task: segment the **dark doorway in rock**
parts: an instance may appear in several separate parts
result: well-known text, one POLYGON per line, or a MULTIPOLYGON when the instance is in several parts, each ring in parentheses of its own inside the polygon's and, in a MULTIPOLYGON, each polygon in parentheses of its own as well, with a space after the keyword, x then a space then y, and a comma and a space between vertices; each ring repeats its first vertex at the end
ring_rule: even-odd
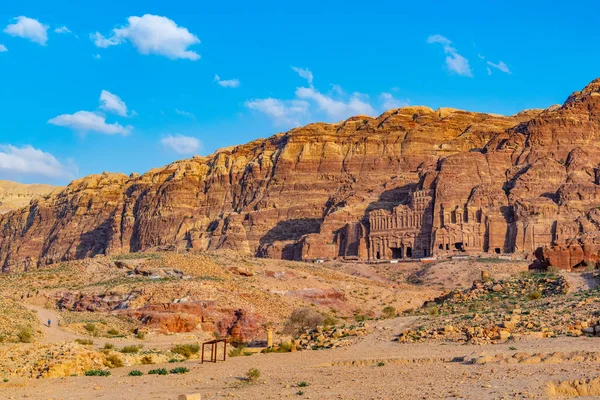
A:
POLYGON ((456 242, 454 245, 454 247, 458 250, 462 252, 462 251, 466 251, 464 249, 463 243, 461 242, 456 242))
POLYGON ((381 257, 381 255, 379 251, 376 253, 376 259, 378 259, 378 261, 381 257))
POLYGON ((407 258, 411 258, 412 256, 412 249, 411 247, 407 247, 406 250, 406 256, 407 258))
POLYGON ((392 252, 392 258, 395 259, 402 259, 403 257, 403 253, 401 248, 391 248, 392 252))
POLYGON ((423 251, 424 257, 429 257, 429 251, 428 249, 424 249, 423 251))
POLYGON ((496 254, 500 254, 501 253, 501 249, 499 248, 495 248, 495 250, 494 250, 496 254))
POLYGON ((446 244, 445 247, 448 252, 449 249, 449 244, 446 244))
POLYGON ((443 244, 440 244, 439 247, 440 250, 443 250, 443 244))

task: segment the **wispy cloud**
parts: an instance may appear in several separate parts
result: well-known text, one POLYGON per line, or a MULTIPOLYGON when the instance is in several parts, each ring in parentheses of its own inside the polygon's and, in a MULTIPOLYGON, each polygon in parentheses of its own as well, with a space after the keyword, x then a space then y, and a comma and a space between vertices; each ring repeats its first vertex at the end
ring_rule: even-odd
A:
POLYGON ((63 114, 48 120, 48 123, 57 126, 67 127, 77 132, 84 133, 93 132, 110 135, 120 134, 125 135, 129 134, 134 128, 131 126, 123 126, 118 123, 107 123, 105 116, 99 113, 84 111, 79 111, 73 114, 63 114))
MULTIPOLYGON (((490 61, 487 61, 487 65, 500 71, 507 74, 512 74, 508 66, 502 61, 500 61, 496 64, 490 61)), ((491 74, 492 70, 488 68, 488 74, 492 75, 491 74)))
POLYGON ((309 106, 308 102, 300 100, 283 100, 272 98, 266 98, 264 99, 255 99, 246 101, 245 106, 250 109, 260 112, 270 117, 276 125, 291 125, 296 126, 300 125, 301 118, 307 115, 309 111, 309 106))
POLYGON ((72 33, 70 29, 68 27, 64 26, 57 27, 59 28, 54 29, 54 32, 60 34, 68 34, 72 33))
POLYGON ((100 109, 109 112, 125 117, 128 116, 128 109, 126 103, 118 96, 106 90, 102 90, 100 97, 100 109))
POLYGON ((89 36, 94 42, 97 47, 105 48, 116 45, 119 45, 128 41, 137 49, 140 54, 148 55, 151 54, 161 55, 171 59, 179 59, 198 60, 201 56, 194 51, 188 49, 189 47, 200 43, 200 39, 190 32, 187 28, 179 26, 171 19, 161 16, 146 14, 141 17, 135 16, 129 16, 127 25, 120 28, 113 29, 111 36, 107 37, 98 32, 93 33, 89 36))
POLYGON ((366 96, 356 93, 352 94, 349 99, 345 100, 335 99, 329 95, 324 94, 312 87, 301 87, 296 89, 295 95, 301 99, 311 100, 315 103, 319 110, 323 111, 331 118, 341 119, 360 114, 373 115, 375 112, 373 108, 366 100, 366 96))
POLYGON ((219 77, 220 76, 216 74, 214 79, 219 85, 223 87, 236 88, 240 86, 240 82, 239 79, 235 79, 223 80, 219 77))
POLYGON ((39 44, 45 46, 48 40, 47 31, 50 26, 45 25, 34 19, 23 16, 22 15, 13 19, 17 21, 13 24, 9 24, 4 30, 4 32, 12 36, 14 36, 28 39, 31 41, 39 44))
POLYGON ((0 53, 5 52, 9 51, 8 50, 3 44, 0 44, 0 53))
POLYGON ((100 60, 101 59, 101 55, 99 54, 96 54, 92 55, 93 58, 97 60, 100 60))
POLYGON ((69 166, 64 165, 51 154, 35 148, 29 144, 21 147, 6 144, 0 146, 0 172, 13 175, 25 175, 52 178, 68 178, 72 177, 71 171, 74 167, 73 165, 69 166))
POLYGON ((382 103, 382 107, 384 111, 392 109, 394 109, 406 106, 410 103, 406 100, 401 100, 396 98, 390 93, 385 92, 380 95, 380 99, 382 103))
POLYGON ((432 35, 427 38, 427 43, 432 44, 438 44, 442 45, 444 53, 446 54, 446 66, 448 70, 462 76, 473 77, 469 62, 466 58, 460 55, 455 48, 451 46, 452 42, 442 35, 432 35))
POLYGON ((307 80, 308 84, 312 86, 313 80, 313 75, 311 71, 307 68, 301 68, 292 66, 291 68, 301 77, 307 80))
POLYGON ((179 115, 187 117, 192 119, 196 119, 196 117, 193 113, 183 110, 179 109, 175 109, 175 113, 179 115))
POLYGON ((165 147, 180 154, 193 154, 198 152, 202 148, 202 143, 198 139, 194 137, 186 136, 179 134, 174 135, 169 135, 161 139, 161 144, 165 147))

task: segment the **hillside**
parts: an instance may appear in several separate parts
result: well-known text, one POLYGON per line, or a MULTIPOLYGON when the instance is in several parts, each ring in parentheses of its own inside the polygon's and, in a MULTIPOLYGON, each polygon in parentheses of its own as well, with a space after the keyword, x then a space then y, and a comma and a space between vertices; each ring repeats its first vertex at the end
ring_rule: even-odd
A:
POLYGON ((31 200, 46 196, 64 189, 61 187, 42 184, 23 184, 11 181, 4 180, 0 180, 0 214, 2 214, 27 206, 31 200))
POLYGON ((213 155, 182 160, 140 175, 96 174, 74 181, 58 194, 34 200, 29 206, 4 215, 1 221, 0 261, 4 272, 22 271, 60 261, 159 249, 232 249, 242 254, 287 259, 346 258, 370 260, 484 252, 509 254, 537 252, 540 262, 569 268, 598 259, 600 245, 596 244, 600 223, 600 179, 598 175, 600 132, 600 78, 571 95, 563 105, 541 110, 528 110, 509 117, 449 109, 410 107, 390 110, 376 118, 358 116, 336 124, 315 123, 246 144, 220 150, 213 155))

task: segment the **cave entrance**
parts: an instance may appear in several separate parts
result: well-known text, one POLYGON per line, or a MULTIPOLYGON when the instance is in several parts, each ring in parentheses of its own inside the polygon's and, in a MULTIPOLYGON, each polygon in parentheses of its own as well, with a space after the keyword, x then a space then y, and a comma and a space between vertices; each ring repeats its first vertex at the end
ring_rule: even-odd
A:
POLYGON ((407 247, 406 252, 406 256, 407 258, 411 258, 412 256, 412 249, 411 247, 407 247))
POLYGON ((379 251, 377 251, 376 255, 376 259, 378 259, 378 261, 381 257, 381 255, 379 251))
POLYGON ((403 257, 403 253, 402 248, 391 248, 392 252, 392 258, 395 259, 402 259, 403 257))
POLYGON ((494 250, 496 254, 500 254, 501 253, 501 249, 499 248, 495 248, 495 250, 494 250))
POLYGON ((446 244, 445 247, 445 248, 448 252, 449 248, 449 244, 446 244))
POLYGON ((443 250, 444 247, 443 244, 439 244, 439 249, 442 250, 443 250))
POLYGON ((429 257, 429 251, 428 249, 424 249, 423 251, 424 255, 424 257, 429 257))
POLYGON ((454 245, 455 248, 460 251, 463 252, 465 251, 463 244, 463 242, 456 242, 454 245))

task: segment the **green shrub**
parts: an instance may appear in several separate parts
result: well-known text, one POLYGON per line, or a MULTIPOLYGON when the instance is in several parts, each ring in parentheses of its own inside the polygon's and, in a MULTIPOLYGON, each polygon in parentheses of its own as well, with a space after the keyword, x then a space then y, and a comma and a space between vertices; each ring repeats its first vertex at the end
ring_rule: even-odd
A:
POLYGON ((108 356, 105 358, 104 365, 109 368, 119 368, 124 366, 124 361, 118 355, 115 354, 108 356))
POLYGON ((81 345, 93 345, 94 343, 94 341, 90 339, 76 339, 75 342, 81 345))
POLYGON ((393 318, 397 316, 397 312, 395 308, 391 306, 386 306, 382 311, 382 317, 386 319, 388 319, 393 318))
POLYGON ((33 330, 28 327, 24 327, 19 330, 18 336, 18 339, 20 343, 29 343, 33 342, 33 330))
POLYGON ((302 381, 298 383, 297 386, 300 387, 308 387, 309 385, 309 383, 305 381, 302 381))
POLYGON ((125 346, 119 350, 121 353, 130 354, 137 354, 143 347, 143 345, 132 345, 128 346, 125 346))
POLYGON ((108 330, 107 333, 108 334, 112 336, 116 336, 120 334, 121 333, 117 330, 113 328, 112 328, 108 330))
POLYGON ((439 310, 437 306, 434 306, 429 308, 429 315, 434 316, 438 316, 439 314, 439 310))
POLYGON ((95 324, 91 323, 87 323, 84 327, 85 330, 89 333, 93 335, 94 337, 99 336, 99 331, 95 324))
POLYGON ((131 376, 141 376, 144 374, 141 371, 137 370, 134 370, 130 371, 128 375, 131 376))
POLYGON ((149 371, 148 374, 151 375, 167 375, 168 373, 168 372, 165 368, 161 368, 159 369, 154 369, 149 371))
POLYGON ((231 349, 228 354, 230 358, 231 357, 246 356, 250 356, 254 353, 246 350, 246 346, 244 345, 239 345, 238 347, 234 348, 231 349))
POLYGON ((171 363, 174 363, 183 362, 183 360, 181 360, 173 358, 174 359, 171 359, 167 362, 171 363))
POLYGON ((261 374, 261 373, 258 369, 254 368, 252 368, 246 373, 246 377, 247 381, 251 382, 255 382, 260 378, 261 374))
POLYGON ((190 371, 189 370, 189 369, 185 367, 176 367, 178 368, 171 369, 170 372, 172 374, 184 374, 190 371))
POLYGON ((301 396, 305 394, 305 392, 301 390, 299 390, 299 391, 295 393, 300 396, 301 396))
POLYGON ((146 333, 140 330, 138 330, 136 334, 136 338, 142 340, 144 340, 146 336, 146 333))
POLYGON ((112 350, 116 347, 113 344, 109 343, 105 343, 103 349, 104 350, 112 350))
POLYGON ((530 300, 536 300, 541 298, 542 296, 542 294, 538 291, 533 291, 527 295, 527 298, 530 300))
POLYGON ((177 345, 172 348, 170 352, 181 355, 187 359, 189 359, 193 354, 197 354, 200 350, 200 345, 196 344, 180 344, 182 345, 177 345))
POLYGON ((385 364, 384 362, 378 362, 377 365, 378 367, 382 367, 386 365, 385 364))
POLYGON ((89 370, 84 372, 85 376, 104 376, 102 377, 110 376, 111 374, 111 372, 107 370, 89 370))

